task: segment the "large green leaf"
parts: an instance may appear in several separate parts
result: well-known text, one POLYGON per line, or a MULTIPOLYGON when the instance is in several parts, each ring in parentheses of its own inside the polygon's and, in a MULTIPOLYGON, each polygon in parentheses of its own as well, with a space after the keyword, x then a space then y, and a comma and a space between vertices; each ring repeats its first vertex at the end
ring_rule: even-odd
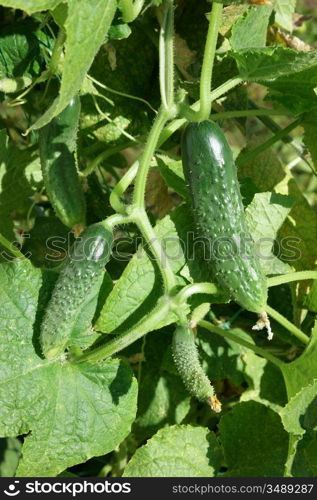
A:
MULTIPOLYGON (((279 256, 282 260, 287 262, 297 270, 313 269, 317 258, 317 249, 316 245, 317 233, 317 217, 316 213, 309 204, 307 200, 297 185, 292 175, 285 170, 275 152, 270 149, 239 166, 238 173, 239 178, 248 177, 252 179, 260 192, 274 191, 280 194, 287 195, 291 197, 293 201, 293 205, 288 215, 278 233, 278 240, 280 247, 279 256)), ((259 145, 258 141, 250 140, 247 151, 259 145)))
POLYGON ((99 0, 92 2, 89 0, 68 0, 68 14, 65 26, 67 37, 65 47, 65 54, 64 67, 59 95, 52 104, 50 108, 40 117, 32 127, 34 129, 38 129, 44 126, 63 110, 70 100, 81 87, 87 72, 92 64, 93 59, 101 45, 104 41, 116 10, 117 2, 114 0, 99 0))
POLYGON ((283 409, 280 413, 284 427, 288 432, 301 437, 307 429, 317 430, 317 380, 314 380, 311 384, 302 388, 301 391, 296 394, 283 409))
POLYGON ((218 443, 214 434, 207 429, 200 427, 194 427, 187 425, 173 426, 162 429, 142 447, 138 449, 127 466, 124 473, 124 477, 212 477, 216 475, 220 465, 221 456, 218 443))
POLYGON ((271 409, 257 402, 251 401, 240 403, 234 407, 232 411, 223 416, 219 425, 221 442, 224 449, 224 453, 228 469, 227 475, 231 477, 280 477, 284 475, 284 469, 288 454, 288 434, 284 429, 279 415, 271 409))
POLYGON ((256 246, 256 251, 259 256, 261 265, 266 274, 282 274, 289 271, 289 266, 278 259, 273 253, 273 246, 277 238, 277 234, 292 207, 293 203, 292 197, 273 193, 267 192, 265 193, 257 193, 252 201, 247 207, 245 213, 249 229, 256 246))
POLYGON ((302 388, 312 384, 316 378, 317 368, 317 324, 315 324, 309 343, 303 353, 296 359, 292 362, 288 363, 283 366, 283 371, 289 399, 296 395, 302 388))
POLYGON ((237 63, 240 75, 244 80, 262 83, 271 88, 283 92, 281 93, 297 94, 304 97, 310 96, 317 103, 317 98, 313 91, 316 85, 317 71, 317 51, 297 51, 279 46, 277 47, 269 47, 261 49, 243 50, 233 53, 233 55, 237 63))
POLYGON ((40 270, 34 269, 28 261, 2 264, 0 268, 0 277, 1 287, 0 298, 2 305, 1 313, 2 319, 0 334, 1 340, 1 378, 0 383, 1 417, 1 435, 8 436, 29 433, 24 442, 23 455, 17 474, 23 476, 54 476, 68 467, 88 459, 93 456, 104 454, 113 450, 127 435, 136 412, 136 385, 129 367, 117 360, 103 362, 96 365, 86 364, 73 366, 61 359, 51 362, 41 359, 39 353, 36 313, 42 279, 40 270))

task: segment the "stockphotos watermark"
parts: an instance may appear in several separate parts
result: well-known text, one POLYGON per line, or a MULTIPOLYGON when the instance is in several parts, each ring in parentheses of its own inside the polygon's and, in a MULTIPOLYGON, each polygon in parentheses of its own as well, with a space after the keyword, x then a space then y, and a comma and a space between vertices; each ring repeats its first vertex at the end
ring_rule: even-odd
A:
POLYGON ((84 494, 129 494, 132 490, 130 482, 111 482, 107 480, 95 482, 92 482, 85 480, 79 482, 75 481, 62 481, 46 482, 36 480, 27 482, 22 485, 19 480, 15 480, 4 489, 3 492, 7 497, 15 497, 21 494, 71 494, 74 499, 77 495, 84 494))
MULTIPOLYGON (((301 258, 301 249, 302 239, 295 237, 286 237, 279 239, 264 237, 253 241, 250 235, 241 234, 229 237, 223 236, 212 239, 204 237, 199 237, 193 232, 189 231, 184 239, 174 236, 166 237, 161 240, 161 261, 163 265, 168 261, 177 261, 185 256, 186 261, 201 260, 205 261, 216 260, 223 261, 230 260, 240 257, 246 260, 252 258, 253 252, 249 250, 253 247, 256 254, 261 261, 269 261, 278 258, 283 261, 294 262, 301 258)), ((141 236, 133 237, 126 235, 121 235, 116 237, 110 250, 112 258, 118 261, 129 261, 136 253, 136 258, 142 258, 143 252, 137 250, 143 248, 148 254, 150 258, 154 259, 150 251, 153 241, 145 241, 141 236)), ((43 260, 50 262, 59 263, 66 259, 70 254, 74 239, 74 235, 70 232, 67 237, 51 236, 42 242, 41 251, 43 260)), ((21 242, 15 241, 11 243, 12 250, 17 249, 23 251, 26 258, 32 258, 31 234, 23 233, 21 242)), ((87 239, 81 247, 81 252, 72 253, 72 260, 85 260, 91 253, 92 248, 96 245, 95 236, 87 239)), ((3 250, 0 254, 3 260, 11 261, 15 258, 7 250, 3 250)), ((99 243, 104 242, 104 246, 109 245, 108 241, 99 238, 99 243)))

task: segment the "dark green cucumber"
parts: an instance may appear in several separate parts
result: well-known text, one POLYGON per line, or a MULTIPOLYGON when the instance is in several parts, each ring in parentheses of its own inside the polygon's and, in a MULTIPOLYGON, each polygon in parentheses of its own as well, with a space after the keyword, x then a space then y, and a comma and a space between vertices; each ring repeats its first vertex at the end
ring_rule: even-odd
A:
POLYGON ((193 332, 188 325, 180 325, 176 327, 173 337, 173 358, 178 372, 185 386, 189 393, 200 401, 208 403, 214 411, 219 412, 221 408, 220 403, 215 395, 214 390, 200 363, 194 337, 193 332))
POLYGON ((263 313, 266 307, 267 297, 267 287, 266 280, 255 251, 254 244, 246 223, 241 195, 235 166, 231 150, 220 126, 209 120, 198 123, 190 123, 185 129, 182 140, 182 159, 185 178, 189 186, 197 229, 200 236, 204 237, 208 250, 208 257, 215 282, 235 301, 247 310, 258 313, 263 313))
POLYGON ((80 100, 79 96, 75 96, 64 110, 48 124, 39 131, 39 144, 41 165, 44 183, 47 194, 56 214, 66 226, 72 228, 77 225, 85 226, 86 211, 85 200, 76 164, 76 145, 78 126, 80 111, 80 100))
POLYGON ((112 232, 106 228, 99 222, 88 227, 75 242, 56 283, 42 322, 40 336, 40 341, 43 353, 47 359, 51 359, 60 355, 65 349, 82 308, 93 296, 97 287, 101 285, 104 273, 104 267, 109 259, 113 237, 112 232))

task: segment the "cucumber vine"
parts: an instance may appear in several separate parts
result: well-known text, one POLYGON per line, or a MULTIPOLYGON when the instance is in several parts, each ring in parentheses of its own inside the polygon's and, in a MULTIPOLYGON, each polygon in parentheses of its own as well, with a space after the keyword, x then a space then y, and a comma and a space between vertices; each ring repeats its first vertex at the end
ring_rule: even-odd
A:
MULTIPOLYGON (((174 77, 173 30, 173 1, 167 0, 164 3, 164 16, 161 28, 159 49, 160 59, 160 84, 162 103, 148 137, 141 156, 120 180, 111 194, 110 201, 113 209, 119 213, 104 221, 109 228, 133 222, 137 225, 155 258, 161 273, 164 285, 164 294, 150 313, 134 327, 99 346, 86 351, 78 357, 72 357, 72 362, 79 363, 87 361, 96 362, 115 354, 141 337, 150 329, 154 328, 170 310, 174 310, 182 323, 188 309, 188 301, 194 294, 216 294, 220 291, 214 283, 193 283, 177 291, 175 276, 163 249, 154 232, 145 210, 144 201, 146 182, 151 160, 155 152, 172 134, 186 123, 187 119, 199 121, 210 117, 215 120, 234 117, 257 116, 275 114, 283 114, 283 111, 260 110, 234 111, 212 114, 211 109, 212 102, 243 82, 240 76, 229 80, 214 90, 210 89, 213 65, 223 4, 218 1, 213 3, 203 61, 200 84, 200 99, 190 107, 182 103, 175 103, 174 77), (134 180, 133 202, 128 206, 121 201, 122 194, 134 180)), ((280 361, 265 350, 250 344, 230 333, 201 320, 201 326, 245 346, 279 366, 280 361)), ((270 307, 268 311, 274 319, 282 325, 303 344, 307 344, 309 339, 302 331, 270 307)), ((308 271, 301 273, 293 273, 268 279, 268 286, 304 279, 314 279, 317 273, 312 271, 308 271)), ((281 138, 299 124, 299 120, 296 121, 278 133, 264 145, 242 156, 241 163, 247 158, 252 158, 281 138)), ((106 151, 100 155, 107 158, 110 152, 106 151)), ((89 174, 92 169, 86 169, 85 175, 89 174)))
MULTIPOLYGON (((100 223, 109 231, 118 226, 132 223, 137 226, 155 259, 162 278, 164 291, 153 310, 133 327, 97 347, 90 348, 83 352, 70 348, 69 363, 97 362, 112 356, 142 336, 162 322, 167 314, 172 313, 175 317, 175 322, 181 325, 188 324, 189 302, 192 296, 198 294, 216 295, 221 291, 214 283, 193 283, 179 289, 177 280, 168 257, 155 233, 145 208, 145 192, 148 174, 154 154, 172 135, 189 121, 200 122, 210 118, 215 121, 225 119, 256 116, 284 115, 284 110, 253 109, 213 112, 212 106, 213 102, 244 82, 240 76, 231 78, 217 88, 211 90, 211 84, 219 30, 221 23, 223 8, 223 1, 213 0, 202 64, 199 92, 199 100, 189 107, 183 95, 179 97, 175 91, 174 84, 174 0, 164 0, 163 5, 164 10, 159 37, 159 71, 161 106, 157 112, 143 99, 107 87, 91 76, 87 76, 91 84, 130 99, 136 99, 150 107, 156 114, 141 155, 117 183, 110 196, 110 204, 116 213, 100 223), (133 201, 128 205, 121 200, 127 188, 134 182, 133 201)), ((60 28, 47 70, 9 104, 14 105, 20 104, 27 93, 39 82, 47 81, 58 72, 66 33, 60 28)), ((250 344, 232 333, 201 319, 198 324, 212 332, 235 341, 267 359, 279 367, 282 362, 266 350, 250 344)), ((268 140, 256 148, 240 156, 238 165, 248 162, 280 140, 301 123, 300 117, 284 128, 278 131, 268 140)), ((136 139, 131 136, 131 140, 101 152, 80 173, 83 177, 90 175, 101 162, 133 144, 143 142, 142 136, 136 139)), ((123 21, 127 23, 133 21, 144 7, 144 0, 120 0, 119 5, 123 21)), ((269 306, 266 311, 305 346, 310 339, 301 330, 269 306)), ((317 271, 303 271, 267 279, 268 287, 300 280, 316 279, 317 271)), ((22 258, 21 252, 10 244, 4 237, 0 235, 0 243, 16 258, 22 258)))

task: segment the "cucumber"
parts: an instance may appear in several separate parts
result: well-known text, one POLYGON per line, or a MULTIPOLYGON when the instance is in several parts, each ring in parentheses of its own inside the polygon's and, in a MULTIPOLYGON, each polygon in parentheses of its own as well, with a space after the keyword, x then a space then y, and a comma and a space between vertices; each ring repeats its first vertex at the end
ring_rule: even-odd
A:
POLYGON ((187 324, 182 324, 177 326, 174 332, 172 350, 173 358, 178 372, 185 386, 189 393, 200 401, 208 403, 215 412, 220 412, 221 408, 221 404, 215 395, 214 389, 200 364, 198 353, 193 333, 187 324))
POLYGON ((97 223, 88 227, 75 242, 55 285, 41 325, 40 342, 43 353, 46 358, 53 359, 63 353, 69 341, 73 329, 84 305, 90 300, 96 292, 96 288, 101 286, 104 273, 104 267, 109 259, 113 237, 112 232, 101 223, 97 223))
POLYGON ((219 126, 210 120, 197 123, 191 123, 185 128, 182 139, 182 161, 185 178, 189 186, 196 225, 199 235, 203 237, 208 249, 208 259, 215 282, 235 301, 245 309, 259 314, 266 318, 267 286, 266 279, 255 251, 254 244, 246 223, 241 195, 235 166, 231 150, 223 133, 219 126))
POLYGON ((56 214, 65 225, 70 228, 78 226, 85 226, 86 212, 85 200, 76 164, 76 143, 78 126, 80 111, 80 100, 79 96, 74 96, 64 110, 48 124, 39 131, 39 145, 41 165, 44 183, 48 197, 56 214))

